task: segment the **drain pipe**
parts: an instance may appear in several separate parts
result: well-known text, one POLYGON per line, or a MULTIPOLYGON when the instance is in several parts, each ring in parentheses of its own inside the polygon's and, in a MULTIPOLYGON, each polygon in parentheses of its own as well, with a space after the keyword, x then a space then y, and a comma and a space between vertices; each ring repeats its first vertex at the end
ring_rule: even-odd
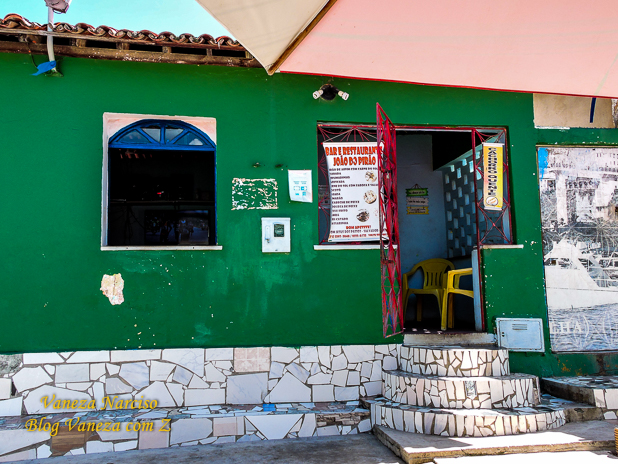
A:
MULTIPOLYGON (((47 47, 48 57, 50 62, 55 62, 55 57, 53 47, 53 37, 50 33, 47 37, 47 47)), ((48 7, 48 18, 47 31, 51 33, 53 30, 54 11, 52 7, 48 7)), ((56 66, 50 70, 52 72, 57 72, 56 66)))

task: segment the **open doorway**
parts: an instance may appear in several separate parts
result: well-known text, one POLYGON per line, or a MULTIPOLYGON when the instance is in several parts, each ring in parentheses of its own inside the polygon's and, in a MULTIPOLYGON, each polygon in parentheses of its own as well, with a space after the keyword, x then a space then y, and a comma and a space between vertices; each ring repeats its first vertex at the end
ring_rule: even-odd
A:
MULTIPOLYGON (((483 156, 484 145, 491 146, 497 142, 504 143, 505 131, 500 129, 479 131, 466 128, 451 129, 441 128, 433 129, 397 128, 397 167, 399 242, 402 279, 407 280, 410 291, 407 298, 403 291, 404 331, 410 333, 461 332, 480 332, 484 330, 484 320, 478 248, 479 243, 507 243, 510 239, 510 223, 508 211, 500 211, 499 216, 484 209, 483 156), (443 288, 442 292, 424 293, 415 291, 431 284, 426 269, 431 266, 444 266, 444 271, 455 270, 454 278, 459 280, 457 288, 461 292, 453 292, 444 300, 445 281, 432 282, 434 286, 443 288)), ((504 173, 506 164, 501 162, 498 171, 504 173)), ((500 200, 508 202, 508 194, 500 200)), ((500 188, 506 188, 508 181, 500 188)))

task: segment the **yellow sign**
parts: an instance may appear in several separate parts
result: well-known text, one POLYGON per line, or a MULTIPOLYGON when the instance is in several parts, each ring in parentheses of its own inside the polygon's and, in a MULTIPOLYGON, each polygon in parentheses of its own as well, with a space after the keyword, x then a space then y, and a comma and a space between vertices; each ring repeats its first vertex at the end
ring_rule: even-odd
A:
POLYGON ((492 143, 483 143, 484 186, 483 193, 483 203, 484 209, 499 211, 503 209, 503 158, 504 144, 492 143))

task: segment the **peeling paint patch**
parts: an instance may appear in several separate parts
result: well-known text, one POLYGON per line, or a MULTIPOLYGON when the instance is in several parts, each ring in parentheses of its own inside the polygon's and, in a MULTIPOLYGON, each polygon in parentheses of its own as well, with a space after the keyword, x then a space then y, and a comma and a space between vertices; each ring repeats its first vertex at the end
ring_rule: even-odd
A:
POLYGON ((103 293, 109 300, 112 305, 118 305, 124 302, 124 298, 123 294, 124 284, 121 274, 115 274, 113 275, 105 275, 103 276, 100 289, 103 293))
POLYGON ((232 178, 232 210, 255 209, 277 209, 277 193, 278 187, 275 179, 254 179, 232 178))

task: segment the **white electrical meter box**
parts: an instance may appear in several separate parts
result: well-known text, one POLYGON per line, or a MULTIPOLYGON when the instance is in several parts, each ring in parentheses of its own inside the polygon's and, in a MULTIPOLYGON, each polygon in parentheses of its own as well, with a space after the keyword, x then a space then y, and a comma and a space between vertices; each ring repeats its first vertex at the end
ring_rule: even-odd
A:
POLYGON ((536 352, 545 352, 543 329, 543 320, 539 318, 496 318, 496 324, 498 335, 498 343, 500 347, 507 348, 511 351, 536 352))
POLYGON ((288 253, 291 251, 290 242, 290 218, 268 218, 265 217, 261 218, 262 226, 262 253, 288 253))

